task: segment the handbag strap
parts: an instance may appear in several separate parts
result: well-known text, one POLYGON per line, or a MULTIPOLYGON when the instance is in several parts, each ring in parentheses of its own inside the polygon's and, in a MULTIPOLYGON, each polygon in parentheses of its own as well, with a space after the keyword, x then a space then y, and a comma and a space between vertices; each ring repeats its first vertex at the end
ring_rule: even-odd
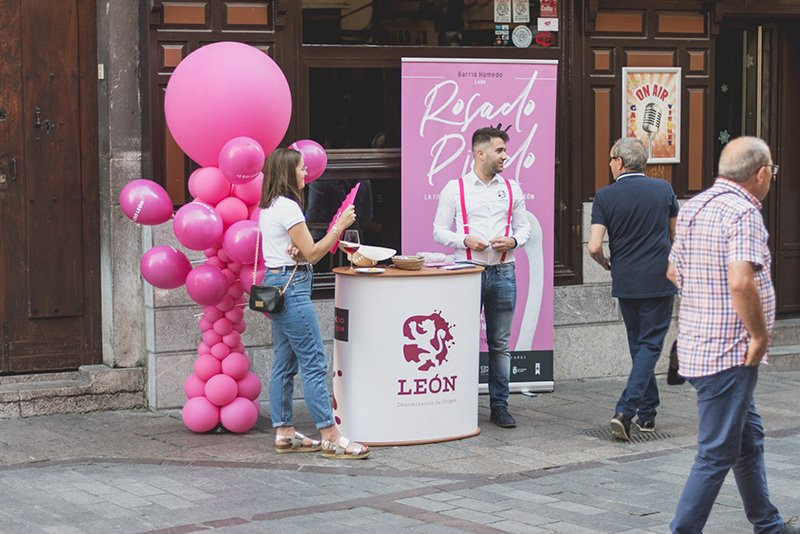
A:
MULTIPOLYGON (((261 232, 259 227, 257 234, 257 239, 255 249, 252 278, 252 285, 256 285, 256 278, 258 259, 258 254, 259 246, 261 239, 261 232)), ((281 290, 281 294, 285 293, 286 290, 297 270, 299 263, 296 263, 293 269, 289 278, 281 290)))

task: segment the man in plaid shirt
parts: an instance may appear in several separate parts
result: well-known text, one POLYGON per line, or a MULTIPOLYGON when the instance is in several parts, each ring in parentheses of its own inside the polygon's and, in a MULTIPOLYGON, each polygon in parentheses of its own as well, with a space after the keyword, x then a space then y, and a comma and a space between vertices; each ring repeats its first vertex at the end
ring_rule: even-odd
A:
POLYGON ((686 203, 678 216, 675 240, 669 258, 668 278, 677 286, 680 294, 678 350, 680 373, 696 388, 699 419, 696 458, 670 526, 673 533, 701 533, 728 472, 732 467, 748 519, 757 533, 797 534, 800 529, 785 523, 769 498, 764 465, 763 448, 764 432, 760 416, 753 402, 759 363, 766 358, 770 330, 774 324, 775 296, 770 277, 770 255, 767 243, 768 236, 760 209, 779 167, 773 164, 768 146, 757 137, 739 137, 723 148, 719 163, 719 176, 712 187, 686 203))

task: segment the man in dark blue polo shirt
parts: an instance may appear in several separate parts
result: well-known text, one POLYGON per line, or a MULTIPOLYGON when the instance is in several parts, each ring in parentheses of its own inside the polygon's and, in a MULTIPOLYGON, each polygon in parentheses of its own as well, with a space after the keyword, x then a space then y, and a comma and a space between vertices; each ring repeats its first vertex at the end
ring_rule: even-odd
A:
POLYGON ((626 328, 632 366, 626 387, 619 398, 611 424, 612 433, 620 439, 629 440, 631 423, 634 416, 638 416, 636 424, 640 431, 651 432, 655 430, 655 419, 659 398, 654 371, 670 322, 676 288, 666 277, 669 254, 679 207, 669 182, 645 176, 643 172, 647 161, 647 151, 640 140, 632 138, 621 138, 612 146, 609 163, 615 183, 597 191, 593 204, 588 252, 595 261, 612 273, 612 296, 617 297, 626 328), (606 231, 609 237, 610 258, 603 253, 603 241, 606 231))

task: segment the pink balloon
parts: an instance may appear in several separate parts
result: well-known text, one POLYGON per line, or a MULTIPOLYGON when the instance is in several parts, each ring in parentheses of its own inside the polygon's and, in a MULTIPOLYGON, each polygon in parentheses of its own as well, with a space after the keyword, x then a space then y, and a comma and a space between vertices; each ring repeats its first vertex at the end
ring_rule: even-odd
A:
POLYGON ((238 386, 239 396, 242 396, 251 400, 257 399, 261 392, 262 388, 261 382, 256 374, 250 371, 245 377, 237 382, 238 386))
MULTIPOLYGON (((237 352, 234 349, 238 348, 241 341, 241 333, 235 330, 228 334, 224 335, 221 342, 230 347, 233 352, 237 352)), ((236 323, 239 324, 244 324, 242 323, 236 323)), ((237 325, 234 325, 235 328, 237 325)))
POLYGON ((124 186, 120 194, 120 205, 125 215, 134 222, 145 225, 158 225, 167 221, 173 216, 173 204, 167 192, 158 184, 150 180, 141 179, 130 182, 124 186))
POLYGON ((257 204, 249 208, 249 214, 248 219, 257 222, 259 222, 261 210, 257 204))
POLYGON ((156 246, 145 252, 140 261, 140 269, 145 280, 155 287, 163 289, 173 289, 183 285, 188 274, 192 269, 190 262, 183 253, 170 246, 156 246))
POLYGON ((204 262, 205 265, 209 265, 221 270, 225 268, 226 268, 226 264, 218 257, 217 256, 209 258, 204 262))
MULTIPOLYGON (((244 265, 239 275, 240 285, 243 291, 249 295, 251 286, 253 285, 253 265, 244 265)), ((258 285, 263 281, 266 269, 265 265, 260 265, 256 271, 255 284, 258 285)))
POLYGON ((184 205, 178 210, 173 221, 173 230, 176 237, 181 244, 192 250, 204 250, 218 243, 222 237, 223 229, 223 220, 217 212, 210 205, 195 201, 184 205))
POLYGON ((233 328, 232 322, 224 317, 214 322, 213 327, 214 331, 223 336, 231 332, 233 328))
POLYGON ((206 343, 203 340, 198 346, 198 347, 197 351, 199 355, 206 354, 210 354, 210 346, 206 343))
POLYGON ((200 380, 205 381, 211 378, 211 377, 220 373, 221 369, 220 361, 208 353, 197 357, 194 363, 194 373, 200 380))
MULTIPOLYGON (((235 299, 234 299, 226 294, 222 301, 217 304, 218 307, 221 311, 226 312, 231 309, 235 306, 235 299)), ((227 288, 226 291, 227 294, 227 288)))
POLYGON ((238 387, 236 381, 226 374, 217 374, 209 379, 206 383, 205 388, 205 396, 209 401, 218 406, 223 406, 229 403, 237 397, 238 387))
POLYGON ((198 326, 202 333, 203 332, 207 330, 212 329, 214 323, 203 317, 201 317, 201 318, 198 322, 198 326))
POLYGON ((214 305, 218 303, 226 297, 228 287, 228 283, 227 279, 220 270, 215 267, 207 265, 200 265, 192 270, 186 278, 186 286, 187 292, 192 299, 199 304, 204 305, 214 305))
POLYGON ((237 285, 232 285, 228 290, 228 295, 232 297, 235 301, 238 301, 241 296, 243 295, 244 291, 239 284, 235 284, 237 285))
POLYGON ((238 352, 232 352, 222 361, 221 368, 222 372, 236 380, 240 380, 246 376, 250 369, 250 361, 248 357, 238 352))
POLYGON ((193 172, 188 181, 188 190, 193 197, 209 204, 213 205, 229 195, 231 191, 231 184, 228 180, 223 172, 217 167, 203 167, 193 172))
POLYGON ((228 280, 229 284, 234 284, 232 283, 236 282, 237 276, 234 272, 227 268, 223 268, 221 272, 225 275, 228 280))
POLYGON ((203 306, 203 317, 213 322, 223 317, 225 313, 221 311, 213 305, 203 306))
MULTIPOLYGON (((182 410, 182 419, 187 428, 194 432, 200 433, 209 431, 215 428, 220 422, 220 412, 218 407, 213 404, 204 396, 199 396, 188 399, 182 410)), ((227 375, 217 375, 221 377, 227 375)))
POLYGON ((242 267, 241 263, 233 262, 228 264, 227 268, 234 272, 235 274, 239 273, 242 267))
POLYGON ((226 254, 222 248, 220 248, 217 252, 217 256, 222 262, 226 264, 231 262, 231 260, 227 254, 226 254))
POLYGON ((231 350, 230 346, 229 346, 223 342, 219 342, 211 347, 211 354, 216 360, 220 361, 226 358, 230 354, 231 350))
POLYGON ((254 139, 247 137, 237 137, 228 141, 222 148, 218 157, 219 167, 229 181, 234 184, 245 184, 255 179, 263 168, 265 160, 265 154, 262 147, 254 139))
POLYGON ((312 140, 306 139, 299 140, 289 145, 289 148, 299 151, 302 154, 308 173, 305 178, 305 183, 309 183, 320 177, 323 173, 327 165, 327 155, 323 147, 318 143, 312 140))
MULTIPOLYGON (((207 330, 202 332, 202 337, 203 343, 205 343, 208 347, 212 347, 216 344, 221 342, 222 337, 218 334, 212 329, 207 330)), ((210 348, 209 351, 210 354, 210 348)))
POLYGON ((235 433, 243 433, 249 431, 256 424, 258 416, 258 411, 251 400, 242 397, 238 397, 228 404, 220 409, 220 419, 223 426, 228 430, 235 433))
POLYGON ((216 205, 215 209, 219 214, 222 219, 224 226, 226 230, 235 223, 247 219, 248 214, 248 210, 245 204, 239 199, 235 197, 226 197, 216 205))
POLYGON ((234 261, 245 265, 250 264, 251 266, 256 258, 256 246, 258 239, 259 231, 257 223, 249 220, 241 220, 232 224, 225 232, 223 239, 223 249, 227 255, 234 261))
POLYGON ((220 151, 229 140, 239 136, 249 136, 259 143, 265 153, 271 153, 278 145, 286 132, 291 114, 291 95, 287 81, 277 64, 263 51, 245 44, 232 42, 219 42, 200 47, 182 60, 171 75, 167 86, 164 103, 166 122, 173 137, 182 150, 192 159, 204 167, 217 164, 220 151))
POLYGON ((208 248, 203 251, 206 258, 211 258, 216 257, 218 253, 218 249, 217 248, 212 246, 212 247, 208 248))
POLYGON ((188 400, 195 397, 203 396, 204 392, 205 382, 199 378, 196 374, 192 373, 185 380, 183 385, 185 394, 188 400))
MULTIPOLYGON (((245 330, 246 326, 244 322, 241 322, 234 325, 234 331, 235 331, 239 333, 243 333, 245 330)), ((269 317, 268 314, 267 317, 269 317)))
POLYGON ((259 174, 252 180, 244 184, 237 184, 233 186, 233 195, 240 199, 248 205, 256 205, 259 203, 261 196, 263 184, 263 173, 259 172, 259 174))
POLYGON ((242 320, 244 315, 244 312, 242 308, 235 307, 225 313, 225 317, 230 320, 232 324, 235 324, 242 320))

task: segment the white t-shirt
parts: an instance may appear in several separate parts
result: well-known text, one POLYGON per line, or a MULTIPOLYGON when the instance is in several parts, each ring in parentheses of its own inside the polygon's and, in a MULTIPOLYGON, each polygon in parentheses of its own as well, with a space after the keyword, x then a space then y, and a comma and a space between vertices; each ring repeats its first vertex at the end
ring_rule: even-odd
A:
POLYGON ((271 267, 293 266, 296 262, 292 259, 287 250, 292 243, 288 229, 301 222, 305 222, 305 217, 299 205, 293 200, 286 197, 277 197, 268 208, 260 210, 259 227, 262 238, 262 250, 266 266, 271 267))

